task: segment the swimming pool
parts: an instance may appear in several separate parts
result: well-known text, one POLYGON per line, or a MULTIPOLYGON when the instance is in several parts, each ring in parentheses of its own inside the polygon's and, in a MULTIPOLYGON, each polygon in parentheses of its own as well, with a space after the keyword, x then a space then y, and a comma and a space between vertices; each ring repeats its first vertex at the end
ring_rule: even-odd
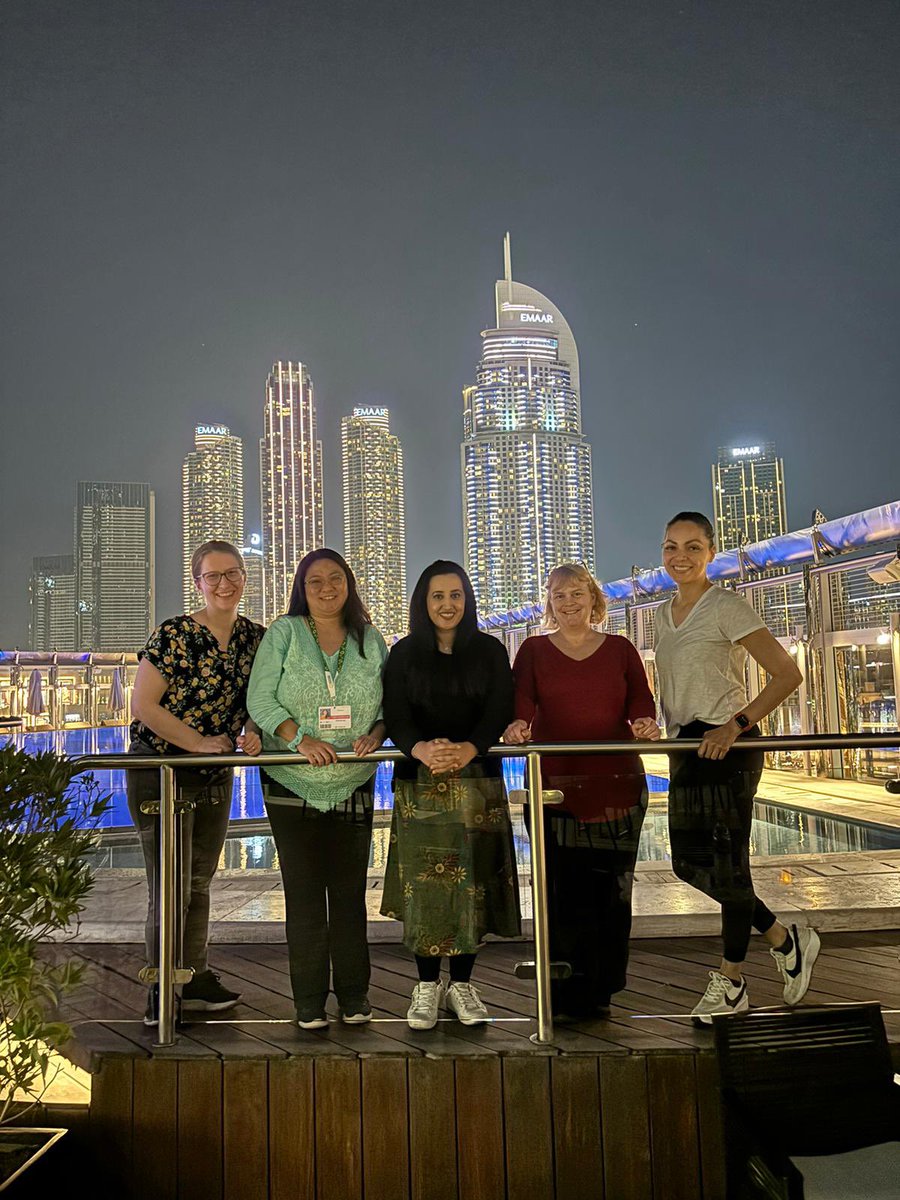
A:
MULTIPOLYGON (((798 855, 900 848, 900 831, 772 804, 761 798, 755 803, 750 852, 755 856, 798 855)), ((32 751, 50 749, 69 756, 124 752, 127 748, 127 727, 108 727, 13 735, 14 744, 32 751)), ((665 805, 660 802, 667 791, 668 781, 664 776, 650 774, 647 779, 652 801, 642 832, 639 860, 668 861, 670 857, 665 805)), ((277 865, 272 839, 265 833, 240 834, 236 828, 226 844, 222 866, 240 869, 267 869, 277 865)), ((232 821, 266 819, 258 768, 236 771, 231 813, 232 821)), ((112 793, 112 805, 103 822, 108 829, 131 829, 125 794, 125 770, 95 772, 102 791, 112 793)), ((106 866, 140 866, 136 845, 108 845, 98 858, 106 866)), ((391 777, 393 764, 381 763, 375 777, 375 807, 385 813, 392 807, 391 777)), ((511 790, 524 789, 524 759, 505 759, 503 765, 505 781, 511 790)), ((527 838, 519 819, 515 829, 517 853, 521 867, 527 863, 527 838)), ((377 869, 381 856, 379 827, 385 824, 386 816, 377 821, 372 866, 377 869)))

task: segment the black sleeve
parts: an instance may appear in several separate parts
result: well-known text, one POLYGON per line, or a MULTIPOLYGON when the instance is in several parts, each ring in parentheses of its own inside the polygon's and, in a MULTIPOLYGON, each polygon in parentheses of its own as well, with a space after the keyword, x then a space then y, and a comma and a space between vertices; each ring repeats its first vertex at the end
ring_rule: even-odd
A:
POLYGON ((409 758, 415 744, 423 738, 417 727, 408 697, 407 676, 408 653, 403 640, 395 644, 390 652, 385 667, 383 679, 383 713, 386 729, 386 736, 409 758))
POLYGON ((481 713, 473 729, 469 739, 476 747, 481 756, 491 747, 498 742, 503 732, 512 719, 514 710, 514 683, 512 671, 504 644, 500 640, 489 635, 480 634, 479 651, 484 654, 488 673, 488 686, 481 713))

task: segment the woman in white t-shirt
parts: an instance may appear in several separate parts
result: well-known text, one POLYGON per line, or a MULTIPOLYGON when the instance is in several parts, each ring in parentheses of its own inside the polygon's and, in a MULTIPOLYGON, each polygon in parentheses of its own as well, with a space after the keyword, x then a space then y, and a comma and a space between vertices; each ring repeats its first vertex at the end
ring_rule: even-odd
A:
POLYGON ((673 869, 677 876, 722 904, 722 968, 710 972, 710 985, 692 1013, 697 1023, 711 1024, 713 1014, 733 1014, 750 1006, 742 970, 752 926, 763 934, 784 981, 784 1002, 796 1005, 806 992, 819 946, 818 934, 808 926, 786 928, 755 894, 750 872, 749 847, 753 802, 763 767, 763 751, 742 750, 728 754, 737 739, 760 736, 758 722, 774 710, 802 681, 801 671, 742 596, 712 584, 705 573, 716 554, 712 524, 702 513, 680 512, 667 524, 661 559, 679 591, 657 611, 655 656, 660 697, 669 738, 703 738, 698 753, 672 754, 669 800, 669 824, 673 869), (756 698, 747 703, 744 670, 747 653, 769 674, 768 682, 756 698))

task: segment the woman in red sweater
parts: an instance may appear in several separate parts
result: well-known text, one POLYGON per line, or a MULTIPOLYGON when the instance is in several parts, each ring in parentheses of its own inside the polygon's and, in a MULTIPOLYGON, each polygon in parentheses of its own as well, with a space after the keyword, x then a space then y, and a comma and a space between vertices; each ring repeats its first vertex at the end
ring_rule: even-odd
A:
MULTIPOLYGON (((647 803, 646 781, 639 755, 543 757, 543 786, 563 791, 563 805, 545 810, 545 821, 551 958, 571 964, 572 977, 553 982, 553 1006, 557 1014, 577 1019, 608 1015, 611 996, 625 986, 631 919, 631 890, 640 834, 647 803)), ((542 621, 551 634, 526 638, 514 662, 516 718, 503 734, 506 743, 659 739, 655 706, 638 652, 626 638, 597 631, 606 614, 605 597, 590 573, 580 564, 562 564, 549 573, 542 621)))

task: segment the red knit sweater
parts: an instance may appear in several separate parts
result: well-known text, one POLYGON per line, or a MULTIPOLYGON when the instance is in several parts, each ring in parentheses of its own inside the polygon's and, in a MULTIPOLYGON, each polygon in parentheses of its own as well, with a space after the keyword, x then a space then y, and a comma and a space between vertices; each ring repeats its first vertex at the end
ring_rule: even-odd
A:
MULTIPOLYGON (((534 742, 631 741, 633 737, 629 722, 642 717, 655 717, 655 706, 640 657, 632 644, 624 637, 609 634, 593 654, 578 662, 561 652, 546 635, 528 637, 518 651, 513 668, 516 687, 515 716, 531 723, 534 742)), ((621 810, 637 804, 646 781, 639 755, 632 754, 598 756, 542 757, 544 785, 561 789, 565 795, 563 809, 585 822, 609 817, 611 810, 621 810)))

